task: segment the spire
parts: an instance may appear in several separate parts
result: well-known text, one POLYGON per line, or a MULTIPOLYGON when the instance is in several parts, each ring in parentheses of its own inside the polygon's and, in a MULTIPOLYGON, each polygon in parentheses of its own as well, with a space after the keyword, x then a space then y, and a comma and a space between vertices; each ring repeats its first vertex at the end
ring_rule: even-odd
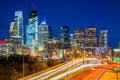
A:
POLYGON ((44 18, 44 20, 40 23, 42 24, 46 24, 46 18, 44 18))
POLYGON ((34 0, 31 0, 33 8, 36 9, 36 7, 33 1, 34 0))

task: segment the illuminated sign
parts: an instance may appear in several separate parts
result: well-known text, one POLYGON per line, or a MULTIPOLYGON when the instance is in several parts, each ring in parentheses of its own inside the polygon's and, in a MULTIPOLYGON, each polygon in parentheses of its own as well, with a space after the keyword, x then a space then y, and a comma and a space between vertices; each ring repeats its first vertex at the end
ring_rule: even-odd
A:
POLYGON ((120 49, 115 49, 112 51, 117 52, 119 52, 120 50, 120 49))
POLYGON ((120 58, 114 57, 113 60, 120 61, 120 58))

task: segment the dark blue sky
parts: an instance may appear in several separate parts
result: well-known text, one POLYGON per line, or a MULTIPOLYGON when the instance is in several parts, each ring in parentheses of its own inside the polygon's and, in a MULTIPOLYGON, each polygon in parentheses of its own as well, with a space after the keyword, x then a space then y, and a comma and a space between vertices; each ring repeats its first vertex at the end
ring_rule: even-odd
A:
MULTIPOLYGON (((72 34, 74 30, 74 28, 80 27, 85 29, 86 27, 90 25, 94 25, 97 29, 97 36, 100 29, 108 29, 109 31, 109 37, 108 35, 109 42, 109 46, 117 47, 120 40, 120 4, 120 0, 33 0, 33 1, 35 5, 38 10, 39 16, 39 25, 44 18, 45 16, 48 25, 50 25, 54 31, 55 36, 59 36, 59 32, 60 28, 62 25, 66 25, 70 27, 70 30, 72 34)), ((9 35, 9 31, 10 23, 11 22, 14 20, 14 12, 18 10, 19 10, 23 11, 24 23, 24 25, 27 25, 29 11, 34 9, 34 7, 32 4, 32 0, 0 0, 0 39, 3 39, 9 35)))

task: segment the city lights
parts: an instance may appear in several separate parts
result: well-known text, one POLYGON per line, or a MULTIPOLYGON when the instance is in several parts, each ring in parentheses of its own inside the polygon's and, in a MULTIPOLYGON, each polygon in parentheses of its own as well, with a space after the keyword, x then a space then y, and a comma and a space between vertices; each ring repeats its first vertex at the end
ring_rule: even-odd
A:
POLYGON ((106 1, 106 0, 78 0, 74 1, 70 0, 16 0, 12 1, 6 0, 0 0, 0 8, 1 12, 0 23, 0 74, 0 80, 113 80, 120 79, 120 41, 119 43, 120 38, 119 33, 120 35, 120 9, 119 11, 120 5, 120 0, 115 1, 113 0, 106 1), (115 46, 118 41, 118 47, 115 46))

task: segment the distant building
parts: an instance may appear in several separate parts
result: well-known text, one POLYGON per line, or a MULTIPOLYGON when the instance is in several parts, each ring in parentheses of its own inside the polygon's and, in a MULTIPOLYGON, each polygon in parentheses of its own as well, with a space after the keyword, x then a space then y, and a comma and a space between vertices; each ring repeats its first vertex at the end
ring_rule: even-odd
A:
POLYGON ((22 40, 22 46, 24 43, 24 31, 23 20, 23 16, 22 11, 16 11, 15 14, 14 22, 17 23, 14 25, 16 25, 18 29, 17 30, 17 34, 15 35, 20 36, 21 36, 22 40))
POLYGON ((28 25, 26 27, 26 45, 30 47, 30 49, 37 51, 38 50, 39 40, 38 26, 38 14, 37 10, 32 10, 29 15, 28 25))
POLYGON ((99 45, 103 47, 108 47, 108 30, 100 30, 99 37, 99 45))
POLYGON ((54 35, 53 37, 53 31, 51 27, 52 26, 48 26, 49 34, 49 39, 53 39, 54 35))
POLYGON ((17 29, 16 31, 17 27, 16 25, 15 27, 15 22, 11 22, 10 24, 10 28, 9 33, 10 31, 10 36, 15 36, 16 33, 17 35, 17 29))
POLYGON ((113 50, 113 54, 114 52, 113 59, 111 59, 115 62, 120 62, 120 49, 118 48, 114 49, 113 50))
POLYGON ((120 48, 120 42, 118 42, 118 48, 120 48))
POLYGON ((85 46, 89 47, 93 47, 98 46, 98 41, 96 35, 96 28, 93 26, 88 26, 86 29, 86 35, 85 42, 85 46))
POLYGON ((85 44, 84 36, 85 34, 84 35, 84 30, 81 28, 76 28, 74 31, 74 35, 75 41, 77 44, 78 48, 82 48, 85 44))
POLYGON ((74 47, 74 34, 70 34, 70 43, 71 47, 74 47))
POLYGON ((39 44, 39 48, 40 50, 44 50, 45 48, 45 46, 48 42, 49 36, 50 38, 49 33, 49 29, 48 25, 47 25, 45 20, 43 21, 42 21, 39 27, 39 40, 40 40, 39 44))
POLYGON ((70 40, 69 42, 70 38, 70 31, 68 26, 62 26, 60 32, 60 40, 64 48, 70 48, 70 40))
POLYGON ((6 52, 6 49, 5 40, 0 40, 0 55, 3 54, 7 53, 6 52))

